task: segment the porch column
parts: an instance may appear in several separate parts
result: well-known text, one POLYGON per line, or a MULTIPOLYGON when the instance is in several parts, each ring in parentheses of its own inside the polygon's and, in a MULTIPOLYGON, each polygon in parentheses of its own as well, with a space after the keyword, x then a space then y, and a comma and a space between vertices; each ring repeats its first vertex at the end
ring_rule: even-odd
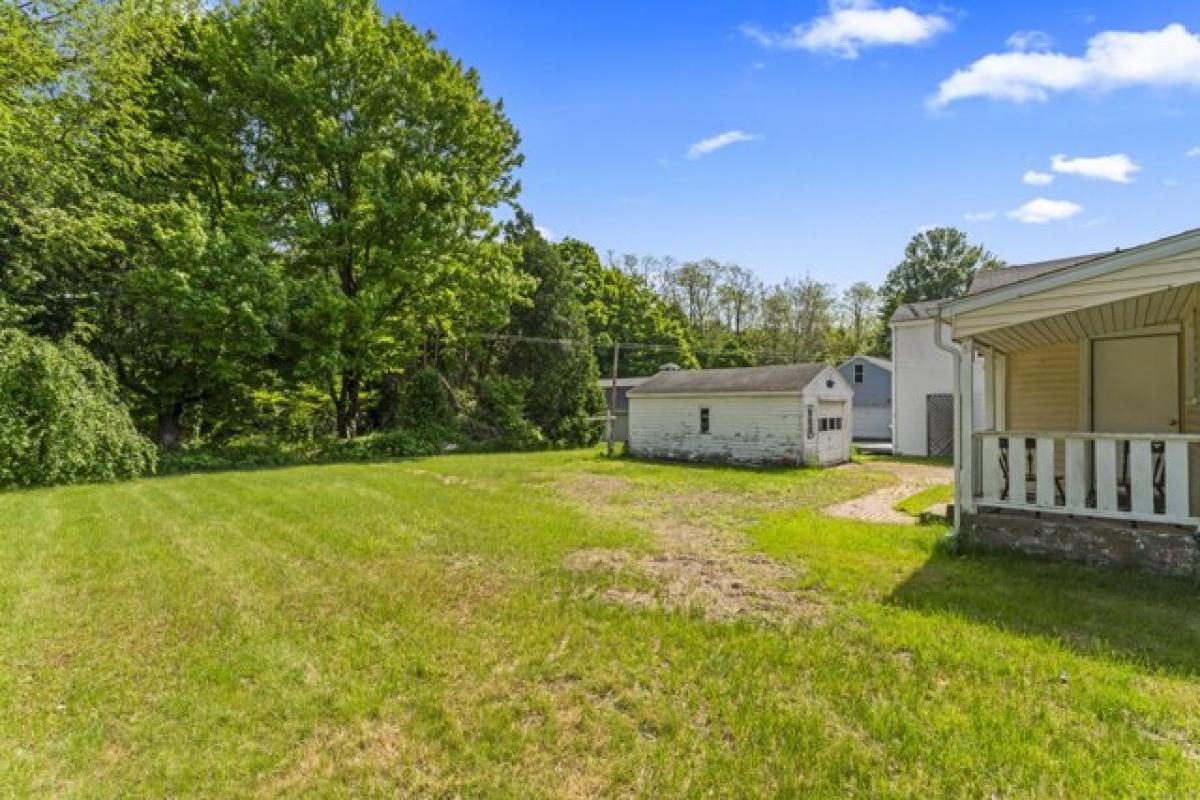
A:
POLYGON ((960 357, 956 359, 958 371, 955 384, 955 394, 956 424, 955 437, 957 445, 955 449, 955 501, 956 505, 955 526, 957 532, 963 513, 973 513, 975 509, 974 440, 974 351, 973 338, 967 337, 960 345, 960 357))

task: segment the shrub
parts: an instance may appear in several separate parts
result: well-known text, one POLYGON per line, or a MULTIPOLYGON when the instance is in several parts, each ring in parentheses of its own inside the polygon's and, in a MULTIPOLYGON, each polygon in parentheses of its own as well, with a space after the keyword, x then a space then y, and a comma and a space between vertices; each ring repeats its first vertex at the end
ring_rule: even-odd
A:
POLYGON ((537 426, 527 420, 525 416, 526 395, 530 389, 530 381, 501 376, 487 377, 481 381, 477 425, 483 429, 481 439, 494 449, 511 450, 528 450, 546 446, 545 438, 537 426))
POLYGON ((429 431, 450 430, 454 425, 454 413, 449 392, 440 374, 435 369, 427 367, 417 371, 404 382, 401 392, 401 411, 400 418, 406 426, 429 431))
POLYGON ((420 431, 400 430, 363 436, 353 440, 340 440, 329 437, 305 442, 287 442, 265 435, 250 435, 235 437, 224 442, 196 444, 162 454, 158 470, 164 474, 174 474, 305 465, 433 455, 442 452, 446 444, 455 443, 439 435, 433 435, 420 431))
POLYGON ((57 345, 14 329, 0 331, 0 486, 19 487, 125 479, 154 471, 156 460, 155 447, 137 433, 127 409, 120 401, 115 381, 109 370, 80 347, 69 342, 57 345))
POLYGON ((296 465, 318 460, 319 446, 309 443, 303 444, 283 441, 268 435, 243 435, 218 443, 192 443, 179 449, 165 452, 160 456, 159 473, 167 474, 261 468, 296 465))
POLYGON ((434 455, 442 451, 444 445, 436 438, 425 436, 419 432, 404 430, 366 435, 349 441, 334 440, 324 455, 324 460, 341 461, 348 460, 352 461, 434 455))

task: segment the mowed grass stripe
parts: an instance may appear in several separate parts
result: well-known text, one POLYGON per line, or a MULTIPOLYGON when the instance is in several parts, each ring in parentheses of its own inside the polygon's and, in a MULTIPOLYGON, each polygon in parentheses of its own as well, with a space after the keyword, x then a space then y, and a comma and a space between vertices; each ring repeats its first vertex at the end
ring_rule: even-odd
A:
POLYGON ((763 472, 600 460, 591 451, 432 459, 184 477, 0 496, 0 605, 13 621, 0 631, 0 784, 23 795, 368 795, 518 797, 605 796, 876 796, 1193 795, 1199 787, 1200 698, 1196 592, 1187 584, 1004 559, 955 557, 937 546, 944 529, 827 519, 815 509, 881 485, 885 478, 861 469, 763 472), (795 567, 795 586, 819 599, 825 613, 814 623, 707 622, 699 613, 614 605, 603 592, 636 577, 565 570, 562 558, 578 548, 615 548, 653 558, 655 508, 740 536, 745 545, 795 567), (588 495, 590 475, 621 482, 616 492, 588 495))

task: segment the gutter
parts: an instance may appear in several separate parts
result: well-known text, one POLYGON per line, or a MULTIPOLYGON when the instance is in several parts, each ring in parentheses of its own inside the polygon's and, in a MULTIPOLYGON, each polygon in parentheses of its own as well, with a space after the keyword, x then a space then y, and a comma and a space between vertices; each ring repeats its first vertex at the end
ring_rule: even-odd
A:
POLYGON ((950 324, 943 316, 943 310, 940 305, 936 310, 934 343, 940 349, 951 354, 953 358, 954 368, 953 378, 954 418, 953 454, 955 483, 955 496, 954 531, 956 538, 959 531, 964 505, 958 496, 959 489, 961 485, 960 474, 963 467, 962 417, 961 376, 963 354, 961 348, 945 343, 943 337, 944 325, 950 324))

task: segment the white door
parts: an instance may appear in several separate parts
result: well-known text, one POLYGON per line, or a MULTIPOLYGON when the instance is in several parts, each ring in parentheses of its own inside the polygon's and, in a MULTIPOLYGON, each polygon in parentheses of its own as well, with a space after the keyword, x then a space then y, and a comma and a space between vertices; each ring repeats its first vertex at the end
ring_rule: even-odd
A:
POLYGON ((842 402, 820 401, 817 409, 818 421, 817 446, 818 460, 821 465, 840 463, 845 460, 845 442, 850 433, 844 426, 844 411, 846 404, 842 402))
POLYGON ((1180 429, 1178 339, 1177 335, 1155 335, 1139 337, 1094 340, 1092 347, 1093 384, 1092 389, 1093 428, 1097 432, 1126 433, 1178 433, 1180 429))

